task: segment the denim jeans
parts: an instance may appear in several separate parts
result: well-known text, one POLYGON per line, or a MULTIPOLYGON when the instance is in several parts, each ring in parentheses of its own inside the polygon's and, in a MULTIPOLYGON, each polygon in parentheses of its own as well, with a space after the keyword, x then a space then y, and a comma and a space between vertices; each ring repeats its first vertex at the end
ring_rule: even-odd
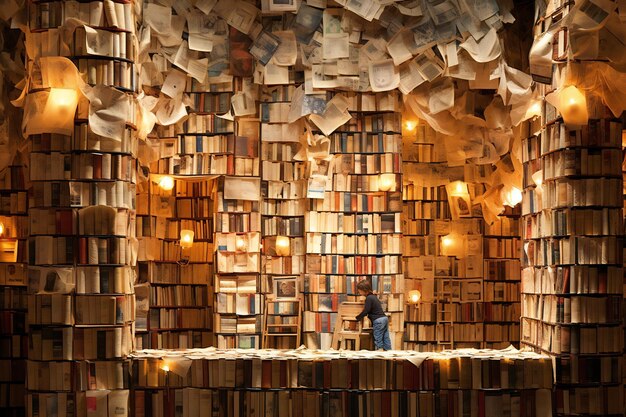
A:
POLYGON ((385 350, 391 350, 391 343, 388 328, 388 318, 385 316, 374 320, 372 324, 375 349, 379 349, 381 348, 385 350))

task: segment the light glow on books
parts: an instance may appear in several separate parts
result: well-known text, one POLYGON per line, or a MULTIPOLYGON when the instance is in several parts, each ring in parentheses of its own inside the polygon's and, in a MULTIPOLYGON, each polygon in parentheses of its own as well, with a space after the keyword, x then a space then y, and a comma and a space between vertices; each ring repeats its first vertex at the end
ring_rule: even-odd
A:
POLYGON ((412 304, 416 304, 420 301, 421 297, 421 292, 418 290, 411 290, 409 293, 409 302, 412 304))
POLYGON ((503 204, 507 205, 511 207, 514 207, 522 201, 522 193, 520 189, 516 187, 512 186, 502 188, 501 195, 503 204))
POLYGON ((462 197, 468 195, 467 185, 465 182, 461 181, 454 181, 454 182, 450 184, 450 196, 455 197, 462 197))
POLYGON ((289 237, 285 236, 277 236, 276 241, 276 252, 277 256, 289 256, 290 254, 290 242, 289 237))
POLYGON ((560 111, 565 123, 579 125, 585 125, 588 121, 588 114, 586 98, 583 92, 573 85, 571 85, 560 91, 560 111))
POLYGON ((74 109, 78 100, 77 91, 72 89, 58 88, 51 88, 49 96, 48 101, 51 105, 56 106, 59 110, 63 110, 72 108, 74 109))
POLYGON ((182 229, 180 233, 180 245, 182 249, 187 249, 192 247, 193 246, 194 238, 194 231, 186 229, 182 229))
POLYGON ((159 187, 163 189, 164 190, 168 191, 173 189, 175 184, 174 178, 170 176, 162 176, 159 181, 159 187))
POLYGON ((395 176, 394 174, 381 174, 379 178, 379 187, 378 187, 380 191, 391 191, 395 190, 396 185, 395 176))

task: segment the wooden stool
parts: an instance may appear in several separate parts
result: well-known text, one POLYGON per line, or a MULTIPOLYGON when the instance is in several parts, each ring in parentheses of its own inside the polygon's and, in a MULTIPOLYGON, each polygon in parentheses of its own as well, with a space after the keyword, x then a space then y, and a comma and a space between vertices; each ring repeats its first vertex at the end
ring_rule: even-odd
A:
POLYGON ((355 350, 360 350, 360 340, 362 333, 362 322, 355 318, 361 311, 363 308, 363 303, 345 302, 339 305, 331 347, 335 349, 347 349, 347 341, 353 341, 355 350), (352 324, 354 328, 346 328, 346 325, 349 325, 352 324))
POLYGON ((339 338, 339 348, 346 350, 348 349, 348 341, 353 341, 354 345, 354 350, 360 350, 360 333, 353 332, 351 333, 345 332, 341 332, 339 338))

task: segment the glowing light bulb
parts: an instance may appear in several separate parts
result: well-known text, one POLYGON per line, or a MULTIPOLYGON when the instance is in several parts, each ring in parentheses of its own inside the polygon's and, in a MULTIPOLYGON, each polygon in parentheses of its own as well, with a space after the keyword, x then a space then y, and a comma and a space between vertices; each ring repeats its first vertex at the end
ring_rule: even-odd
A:
POLYGON ((455 197, 462 197, 467 195, 468 193, 467 189, 467 185, 465 182, 461 181, 454 181, 448 186, 450 196, 455 197))
POLYGON ((239 251, 245 251, 246 249, 246 242, 243 238, 239 237, 236 240, 236 249, 239 251))
POLYGON ((187 249, 192 247, 193 246, 194 236, 194 231, 185 229, 184 229, 180 231, 180 245, 182 249, 187 249))
POLYGON ((175 182, 174 178, 170 176, 162 176, 160 180, 159 181, 159 187, 167 191, 171 190, 174 188, 175 182))
POLYGON ((588 114, 586 98, 582 91, 572 85, 561 90, 559 94, 560 106, 559 110, 565 123, 579 125, 585 125, 588 121, 588 114))
POLYGON ((0 236, 2 236, 4 234, 5 228, 4 224, 2 223, 0 223, 0 236))
POLYGON ((414 121, 409 120, 408 122, 407 120, 405 124, 406 130, 410 131, 414 130, 417 125, 418 124, 414 121))
POLYGON ((380 191, 391 191, 395 189, 396 184, 395 179, 395 175, 393 174, 381 174, 379 178, 379 185, 378 187, 380 191))
POLYGON ((502 199, 504 204, 509 206, 514 207, 522 201, 522 193, 520 189, 514 186, 510 186, 502 189, 502 199))
POLYGON ((447 247, 451 246, 454 242, 454 240, 451 236, 447 235, 442 237, 441 242, 443 246, 447 247))
POLYGON ((421 292, 418 290, 413 290, 409 292, 409 302, 413 304, 417 304, 421 298, 421 292))
POLYGON ((76 106, 78 99, 77 91, 72 89, 58 88, 50 88, 49 99, 50 103, 60 108, 73 108, 76 106))
POLYGON ((163 371, 168 372, 170 371, 169 365, 167 364, 163 364, 161 368, 163 371))
POLYGON ((277 236, 276 241, 276 254, 279 256, 289 256, 290 252, 290 242, 289 237, 285 236, 277 236))

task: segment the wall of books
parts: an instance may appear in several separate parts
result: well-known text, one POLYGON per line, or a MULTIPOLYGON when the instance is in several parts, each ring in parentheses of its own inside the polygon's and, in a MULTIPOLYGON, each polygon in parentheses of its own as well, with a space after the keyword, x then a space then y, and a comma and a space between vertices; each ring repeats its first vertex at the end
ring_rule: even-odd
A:
MULTIPOLYGON (((452 1, 198 0, 194 1, 120 0, 69 1, 55 0, 6 0, 0 10, 0 247, 0 405, 15 415, 40 415, 128 415, 131 383, 138 387, 136 414, 178 410, 181 400, 219 406, 253 398, 271 411, 275 404, 304 400, 303 390, 266 394, 215 389, 232 388, 233 359, 218 358, 218 376, 229 379, 214 385, 195 367, 193 389, 181 387, 188 375, 175 360, 172 372, 140 355, 132 365, 128 355, 137 349, 238 348, 330 348, 341 302, 358 300, 356 282, 369 279, 389 316, 393 348, 433 352, 449 348, 505 348, 510 342, 552 355, 556 374, 555 411, 559 414, 623 415, 624 374, 623 177, 622 125, 619 118, 626 104, 615 91, 626 91, 626 73, 623 69, 624 6, 613 1, 536 2, 536 22, 526 3, 484 0, 474 2, 452 1), (131 382, 131 367, 142 371, 131 382)), ((427 394, 399 399, 407 411, 417 407, 422 415, 466 396, 506 409, 537 394, 516 393, 496 400, 454 379, 446 394, 427 394)), ((325 378, 338 363, 323 364, 310 396, 329 412, 340 401, 325 378)), ((273 378, 262 387, 312 388, 304 369, 303 382, 287 384, 278 361, 266 368, 273 378)), ((367 393, 366 385, 340 399, 367 408, 384 397, 367 393)), ((250 368, 242 362, 235 366, 235 380, 250 368)), ((549 388, 543 383, 521 388, 549 388)))
MULTIPOLYGON (((624 415, 623 361, 623 232, 622 123, 610 101, 600 88, 597 92, 586 87, 583 82, 575 86, 576 73, 590 69, 598 64, 593 54, 584 56, 576 64, 571 60, 579 34, 575 26, 571 31, 549 27, 542 21, 535 26, 536 35, 555 37, 551 58, 556 65, 544 74, 542 89, 546 99, 540 122, 531 124, 523 141, 524 182, 523 227, 524 246, 522 278, 522 344, 552 355, 555 365, 555 410, 557 415, 624 415)), ((577 18, 595 12, 582 8, 565 6, 558 10, 548 10, 545 17, 555 22, 577 18)), ((598 20, 607 19, 604 13, 598 20)))
POLYGON ((520 248, 519 211, 509 208, 493 218, 485 219, 480 202, 487 191, 485 185, 503 166, 469 163, 459 166, 449 166, 446 147, 437 132, 418 119, 409 117, 404 121, 402 154, 403 158, 403 256, 406 294, 404 348, 426 351, 467 347, 499 348, 518 343, 520 310, 519 295, 519 262, 520 248))
POLYGON ((27 254, 28 224, 27 210, 28 204, 26 185, 28 181, 28 172, 19 154, 0 174, 0 222, 2 231, 0 235, 1 254, 0 263, 0 384, 0 406, 7 416, 16 417, 25 416, 25 393, 26 361, 28 354, 27 314, 28 306, 27 254))
POLYGON ((26 42, 27 66, 32 69, 30 82, 25 86, 24 105, 39 109, 25 112, 21 131, 29 143, 28 254, 28 358, 26 370, 26 401, 27 415, 68 415, 87 410, 105 414, 128 409, 130 363, 127 356, 134 348, 133 338, 135 309, 134 289, 136 252, 135 225, 135 197, 137 141, 136 95, 138 83, 138 70, 136 66, 135 14, 131 4, 102 1, 81 3, 53 2, 28 2, 27 27, 31 36, 26 42), (67 27, 65 23, 70 16, 83 23, 67 27))
POLYGON ((306 416, 369 416, 373 415, 444 416, 456 417, 465 415, 494 416, 506 413, 535 417, 552 416, 551 386, 552 378, 551 363, 545 355, 507 350, 484 352, 478 355, 457 352, 421 354, 417 352, 396 352, 392 354, 365 352, 343 352, 304 350, 277 351, 272 349, 236 355, 229 351, 197 350, 192 357, 181 351, 169 351, 165 356, 154 352, 137 353, 133 359, 133 402, 131 414, 138 416, 182 416, 223 415, 236 417, 284 414, 306 416))
MULTIPOLYGON (((344 301, 354 300, 357 295, 356 284, 361 280, 368 279, 383 302, 383 309, 390 314, 390 333, 395 346, 400 347, 403 327, 404 286, 401 257, 401 193, 399 189, 401 182, 401 119, 398 95, 393 94, 359 94, 347 97, 335 96, 329 99, 339 102, 338 97, 342 97, 344 108, 353 113, 352 117, 329 136, 327 161, 321 160, 315 162, 316 173, 311 176, 308 190, 309 206, 305 216, 305 228, 307 239, 307 276, 305 282, 305 336, 308 346, 326 348, 330 347, 338 305, 344 301)), ((308 134, 318 135, 322 132, 314 130, 308 134)))

